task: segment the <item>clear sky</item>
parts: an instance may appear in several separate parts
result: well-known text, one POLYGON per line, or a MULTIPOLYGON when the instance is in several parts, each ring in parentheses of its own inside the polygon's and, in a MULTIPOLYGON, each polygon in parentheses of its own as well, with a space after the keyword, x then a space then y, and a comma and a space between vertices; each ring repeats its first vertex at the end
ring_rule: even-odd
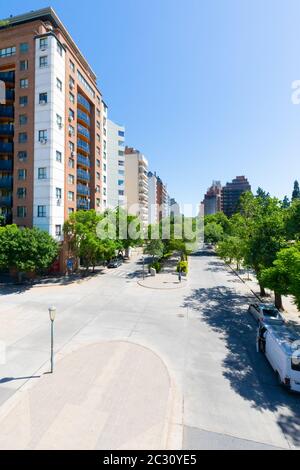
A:
MULTIPOLYGON (((170 194, 182 203, 198 203, 214 178, 225 183, 237 175, 245 174, 255 190, 259 186, 279 197, 291 194, 293 181, 300 176, 300 106, 293 105, 291 99, 291 83, 300 78, 300 0, 103 0, 65 1, 51 0, 53 6, 97 74, 100 88, 109 107, 110 118, 126 127, 127 144, 136 147, 148 157, 151 170, 155 171, 167 182, 170 194)), ((48 6, 49 2, 41 0, 0 0, 1 18, 48 6)))

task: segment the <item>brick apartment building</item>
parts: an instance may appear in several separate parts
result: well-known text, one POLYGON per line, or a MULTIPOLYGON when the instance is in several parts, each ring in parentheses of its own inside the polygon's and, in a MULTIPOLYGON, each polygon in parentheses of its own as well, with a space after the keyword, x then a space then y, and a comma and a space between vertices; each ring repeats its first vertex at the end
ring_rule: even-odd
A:
POLYGON ((49 8, 10 18, 0 24, 0 80, 5 84, 5 103, 0 105, 0 214, 4 215, 8 223, 15 223, 22 228, 35 226, 47 231, 57 240, 61 242, 63 225, 69 214, 79 209, 95 208, 99 212, 107 205, 106 168, 106 131, 107 109, 97 85, 96 76, 54 11, 49 8))

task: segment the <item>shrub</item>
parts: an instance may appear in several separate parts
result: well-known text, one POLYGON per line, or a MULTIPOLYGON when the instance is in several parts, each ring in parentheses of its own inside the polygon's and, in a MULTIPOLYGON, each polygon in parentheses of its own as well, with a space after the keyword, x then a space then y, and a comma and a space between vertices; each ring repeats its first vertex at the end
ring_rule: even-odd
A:
POLYGON ((187 274, 188 272, 188 262, 186 261, 180 261, 177 266, 177 272, 181 271, 183 273, 187 274))
POLYGON ((162 269, 162 264, 158 261, 156 261, 150 265, 149 268, 150 271, 150 268, 154 268, 158 274, 162 269))

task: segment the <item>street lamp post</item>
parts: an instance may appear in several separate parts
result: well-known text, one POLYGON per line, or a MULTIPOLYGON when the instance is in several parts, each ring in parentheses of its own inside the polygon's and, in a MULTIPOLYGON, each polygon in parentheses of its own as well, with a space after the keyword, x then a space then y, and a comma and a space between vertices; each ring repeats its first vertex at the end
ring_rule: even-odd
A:
POLYGON ((54 361, 53 354, 54 334, 54 322, 56 314, 56 307, 52 306, 53 307, 49 307, 48 312, 49 310, 49 315, 51 323, 51 375, 53 372, 54 361))
POLYGON ((144 255, 142 259, 143 261, 143 281, 145 278, 145 262, 144 255))

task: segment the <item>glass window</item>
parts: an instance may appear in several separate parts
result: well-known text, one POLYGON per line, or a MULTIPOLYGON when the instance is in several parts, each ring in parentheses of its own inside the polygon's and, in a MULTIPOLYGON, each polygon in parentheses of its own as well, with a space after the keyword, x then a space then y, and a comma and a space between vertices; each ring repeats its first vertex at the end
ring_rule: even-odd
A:
POLYGON ((18 199, 25 199, 26 197, 26 188, 18 188, 17 191, 17 195, 18 199))
POLYGON ((57 43, 57 51, 61 57, 63 54, 63 49, 62 45, 58 42, 57 43))
POLYGON ((124 170, 118 170, 118 174, 121 176, 124 176, 125 172, 124 170))
POLYGON ((69 96, 70 102, 73 104, 75 104, 75 97, 70 91, 69 96))
POLYGON ((41 93, 39 95, 39 104, 46 104, 48 101, 48 94, 45 92, 41 93))
POLYGON ((119 190, 118 192, 119 196, 124 196, 124 190, 119 190))
POLYGON ((20 52, 23 53, 27 53, 29 51, 29 47, 28 43, 21 43, 20 46, 20 52))
POLYGON ((40 68, 43 68, 48 67, 48 56, 41 56, 39 60, 39 64, 40 68))
POLYGON ((43 50, 47 49, 48 45, 48 37, 43 37, 45 38, 41 38, 40 41, 40 49, 43 50))
POLYGON ((61 116, 57 114, 56 116, 56 120, 57 124, 61 129, 62 126, 62 118, 61 116))
POLYGON ((73 142, 69 141, 69 148, 71 152, 74 152, 75 150, 75 146, 73 142))
POLYGON ((27 170, 25 169, 18 169, 18 179, 19 181, 26 180, 27 172, 27 170))
POLYGON ((9 47, 1 49, 0 50, 0 58, 5 57, 10 57, 16 54, 16 48, 14 45, 13 47, 9 47))
POLYGON ((61 163, 62 161, 62 153, 58 151, 56 151, 56 161, 61 163))
POLYGON ((124 151, 118 151, 118 155, 120 156, 124 156, 124 151))
POLYGON ((27 133, 25 132, 21 132, 23 133, 19 133, 19 140, 18 138, 19 143, 26 143, 28 139, 27 133))
POLYGON ((100 167, 101 164, 99 159, 97 159, 96 162, 97 167, 100 167))
POLYGON ((124 184, 124 180, 119 179, 118 182, 118 186, 122 186, 124 184))
POLYGON ((27 160, 27 152, 25 151, 19 151, 18 153, 18 157, 19 161, 23 161, 27 160))
POLYGON ((69 214, 74 213, 74 208, 68 208, 68 212, 69 214))
POLYGON ((26 217, 27 213, 27 211, 26 207, 22 206, 18 206, 17 209, 17 217, 22 218, 26 217))
POLYGON ((47 141, 47 130, 40 130, 39 133, 39 142, 47 141))
POLYGON ((125 162, 121 160, 119 160, 118 163, 119 166, 124 167, 125 166, 125 162))
POLYGON ((68 201, 74 201, 74 192, 70 191, 68 191, 68 201))
POLYGON ((75 161, 74 160, 70 158, 68 164, 69 168, 71 168, 71 169, 75 168, 75 161))
POLYGON ((46 217, 46 206, 44 205, 39 205, 38 208, 37 216, 40 218, 41 217, 46 217))
POLYGON ((61 199, 62 197, 62 189, 57 187, 56 190, 56 197, 57 199, 61 199))
POLYGON ((38 168, 38 179, 47 179, 47 168, 45 167, 40 167, 42 168, 38 168))
POLYGON ((19 99, 19 103, 21 107, 23 107, 27 106, 28 102, 28 97, 26 96, 20 96, 19 99))
POLYGON ((72 185, 75 183, 75 179, 74 175, 70 174, 68 176, 68 182, 71 186, 72 185))
POLYGON ((57 236, 61 236, 62 234, 62 229, 61 225, 56 225, 55 228, 55 235, 57 236))
POLYGON ((23 114, 19 116, 19 124, 22 125, 26 125, 28 121, 27 115, 25 114, 23 114))
POLYGON ((124 137, 125 135, 124 131, 118 131, 118 135, 121 137, 124 137))
POLYGON ((75 65, 70 59, 70 68, 72 72, 75 72, 75 65))
POLYGON ((20 82, 20 88, 24 89, 27 88, 28 88, 29 83, 28 79, 21 79, 20 82))
POLYGON ((55 79, 57 80, 57 87, 61 92, 62 90, 62 86, 63 88, 62 82, 59 78, 55 79))
POLYGON ((28 70, 28 60, 21 60, 20 63, 20 71, 24 71, 28 70))

